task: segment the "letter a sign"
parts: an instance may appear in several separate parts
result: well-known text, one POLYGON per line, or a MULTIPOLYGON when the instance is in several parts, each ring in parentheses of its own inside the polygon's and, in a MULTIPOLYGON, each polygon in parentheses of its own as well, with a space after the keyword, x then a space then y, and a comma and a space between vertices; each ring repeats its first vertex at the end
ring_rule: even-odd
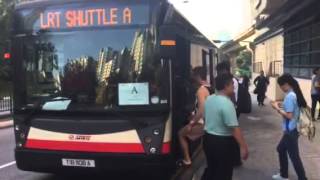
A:
POLYGON ((135 87, 133 87, 132 92, 132 94, 138 94, 137 88, 135 87))
POLYGON ((119 101, 119 105, 122 106, 145 105, 149 105, 149 84, 147 83, 120 83, 119 86, 118 90, 119 98, 118 96, 119 101))

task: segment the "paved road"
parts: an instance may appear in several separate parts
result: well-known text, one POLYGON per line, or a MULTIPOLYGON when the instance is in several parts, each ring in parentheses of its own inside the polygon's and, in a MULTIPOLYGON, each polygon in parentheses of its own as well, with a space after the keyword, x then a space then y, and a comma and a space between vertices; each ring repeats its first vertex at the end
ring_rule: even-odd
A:
POLYGON ((4 129, 0 129, 0 147, 1 151, 0 156, 0 179, 3 180, 50 180, 47 178, 51 176, 49 176, 44 174, 38 174, 26 172, 19 171, 16 167, 14 163, 14 150, 13 152, 14 146, 14 141, 13 128, 8 128, 4 129))

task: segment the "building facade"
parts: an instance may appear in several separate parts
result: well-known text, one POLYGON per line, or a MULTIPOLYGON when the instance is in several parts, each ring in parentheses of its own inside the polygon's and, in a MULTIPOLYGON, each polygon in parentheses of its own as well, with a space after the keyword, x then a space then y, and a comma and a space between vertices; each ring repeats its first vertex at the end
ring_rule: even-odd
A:
POLYGON ((282 26, 268 26, 262 25, 265 21, 272 17, 272 15, 280 9, 288 0, 251 0, 251 9, 255 22, 255 26, 257 35, 254 41, 254 48, 253 69, 253 78, 259 75, 260 71, 264 71, 269 78, 270 83, 268 87, 267 93, 267 97, 273 100, 279 100, 283 98, 283 94, 276 82, 277 77, 283 73, 284 39, 282 26))
POLYGON ((277 85, 276 80, 279 75, 283 74, 283 59, 284 53, 283 48, 284 46, 283 29, 278 29, 277 31, 270 33, 269 31, 256 38, 254 43, 255 45, 255 54, 253 66, 253 76, 254 78, 259 75, 262 70, 269 78, 270 83, 268 87, 267 93, 267 97, 273 100, 279 100, 283 98, 283 93, 277 85))
POLYGON ((260 10, 260 16, 257 12, 256 21, 256 27, 257 31, 264 29, 268 29, 267 31, 255 39, 255 45, 254 72, 256 73, 261 69, 267 72, 270 76, 270 85, 268 89, 268 97, 272 99, 281 99, 283 96, 279 88, 276 83, 276 77, 285 72, 291 74, 298 80, 308 104, 311 105, 311 93, 310 95, 312 71, 315 67, 320 67, 320 15, 319 10, 320 6, 320 2, 316 0, 297 0, 283 1, 271 0, 266 2, 272 4, 281 2, 274 7, 277 7, 273 9, 260 10), (264 18, 261 18, 262 14, 264 18))
MULTIPOLYGON (((273 13, 287 2, 287 0, 250 0, 251 12, 251 16, 252 26, 245 31, 240 34, 235 38, 231 41, 225 44, 221 48, 222 54, 226 56, 229 61, 231 62, 233 73, 238 75, 237 70, 239 65, 238 60, 239 56, 242 52, 246 51, 251 53, 251 69, 253 78, 263 70, 268 74, 274 76, 282 73, 283 69, 281 67, 283 63, 283 38, 282 31, 279 31, 279 28, 273 29, 271 30, 267 27, 256 28, 256 25, 259 24, 270 17, 272 13, 273 13)), ((270 92, 269 96, 273 99, 277 98, 274 87, 267 92, 270 92)))

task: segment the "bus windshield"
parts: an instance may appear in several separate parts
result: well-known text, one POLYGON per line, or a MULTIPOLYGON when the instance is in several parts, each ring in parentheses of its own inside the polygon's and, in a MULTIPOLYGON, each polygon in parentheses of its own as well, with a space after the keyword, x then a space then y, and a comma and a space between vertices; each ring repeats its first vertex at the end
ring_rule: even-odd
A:
POLYGON ((148 28, 134 28, 132 29, 124 29, 94 30, 59 32, 45 32, 35 35, 22 38, 23 45, 22 52, 23 56, 22 65, 25 70, 25 84, 25 98, 20 102, 25 102, 24 106, 31 107, 35 107, 40 104, 42 110, 54 111, 81 110, 107 110, 122 107, 168 105, 168 67, 167 63, 155 58, 154 55, 154 41, 148 28))

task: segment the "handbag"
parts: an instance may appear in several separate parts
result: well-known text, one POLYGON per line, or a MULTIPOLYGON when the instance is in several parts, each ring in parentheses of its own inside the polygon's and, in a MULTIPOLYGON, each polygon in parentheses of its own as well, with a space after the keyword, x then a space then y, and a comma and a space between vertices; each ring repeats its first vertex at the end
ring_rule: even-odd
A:
POLYGON ((308 138, 311 142, 314 139, 316 131, 316 128, 312 120, 311 109, 309 108, 301 108, 300 111, 300 115, 298 125, 298 130, 299 134, 304 136, 308 138))

